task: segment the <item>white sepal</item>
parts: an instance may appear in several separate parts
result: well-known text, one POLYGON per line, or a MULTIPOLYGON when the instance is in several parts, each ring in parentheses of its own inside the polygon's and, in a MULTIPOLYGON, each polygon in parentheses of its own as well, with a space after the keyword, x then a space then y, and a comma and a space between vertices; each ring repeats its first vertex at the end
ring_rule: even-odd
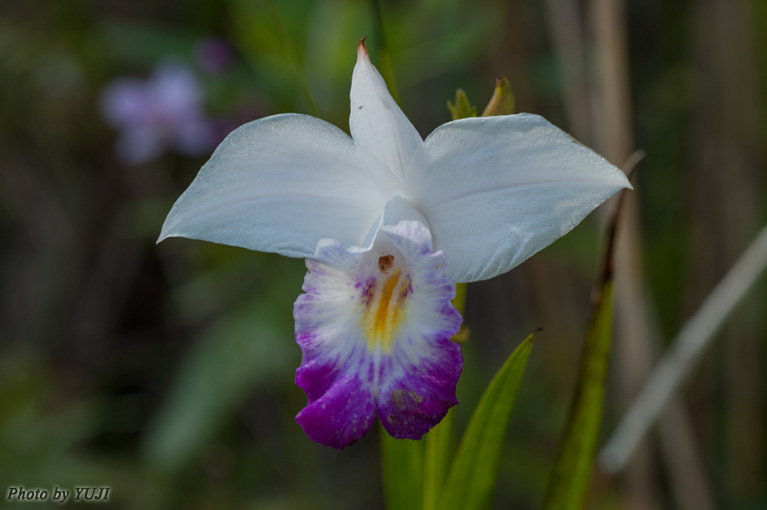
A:
POLYGON ((399 184, 379 161, 358 150, 347 135, 331 124, 305 115, 288 114, 272 116, 252 122, 237 129, 224 140, 190 186, 177 201, 166 219, 158 242, 169 237, 186 237, 297 257, 312 256, 321 238, 334 238, 346 246, 361 246, 399 184))
POLYGON ((447 274, 457 282, 469 282, 487 279, 506 272, 572 229, 590 212, 620 189, 631 187, 624 174, 597 154, 537 115, 519 114, 506 116, 462 119, 439 126, 425 141, 427 163, 422 172, 409 174, 404 187, 426 217, 432 230, 435 250, 444 250, 447 256, 447 274))
POLYGON ((363 41, 358 45, 358 59, 353 71, 350 98, 350 131, 355 143, 378 158, 396 176, 402 180, 413 160, 417 158, 422 150, 423 142, 419 134, 401 110, 390 94, 382 77, 370 60, 363 41))

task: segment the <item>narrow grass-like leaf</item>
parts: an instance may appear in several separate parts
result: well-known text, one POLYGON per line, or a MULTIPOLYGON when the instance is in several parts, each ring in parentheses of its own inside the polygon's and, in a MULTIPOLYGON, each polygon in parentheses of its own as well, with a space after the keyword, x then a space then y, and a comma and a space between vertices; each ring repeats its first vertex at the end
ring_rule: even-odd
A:
POLYGON ((453 509, 468 510, 484 508, 489 505, 496 482, 497 471, 506 436, 508 422, 536 333, 533 333, 522 342, 510 356, 489 384, 473 414, 462 440, 441 498, 439 508, 445 510, 453 509))
POLYGON ((602 417, 606 375, 611 344, 613 307, 613 282, 612 257, 617 221, 621 200, 615 210, 608 234, 604 259, 604 269, 595 289, 591 321, 586 335, 575 397, 557 460, 549 480, 543 506, 543 510, 576 510, 584 507, 588 488, 594 466, 597 438, 602 417))
POLYGON ((603 287, 602 302, 597 309, 589 329, 583 356, 576 396, 558 458, 550 478, 544 506, 544 510, 560 510, 579 509, 583 507, 594 464, 597 437, 602 416, 604 393, 604 384, 610 347, 612 307, 612 280, 603 287))
POLYGON ((424 439, 425 452, 424 456, 423 505, 423 510, 439 510, 439 498, 442 492, 452 457, 453 451, 454 417, 452 408, 443 420, 428 433, 424 439))
POLYGON ((381 442, 382 472, 386 506, 389 510, 395 510, 411 508, 416 509, 421 507, 423 502, 423 470, 424 450, 423 443, 419 441, 393 438, 380 426, 381 442))

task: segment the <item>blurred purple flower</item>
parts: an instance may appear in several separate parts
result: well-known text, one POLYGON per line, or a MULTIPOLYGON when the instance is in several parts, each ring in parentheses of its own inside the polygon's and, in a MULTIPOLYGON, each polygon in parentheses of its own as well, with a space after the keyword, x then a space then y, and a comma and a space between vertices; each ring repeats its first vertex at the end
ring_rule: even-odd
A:
POLYGON ((211 37, 203 40, 198 44, 195 50, 195 59, 199 67, 207 73, 213 75, 222 73, 232 64, 234 57, 231 47, 223 40, 219 38, 211 37))
POLYGON ((124 162, 135 165, 152 160, 169 148, 185 155, 200 155, 210 151, 218 140, 211 120, 206 117, 203 108, 203 93, 198 82, 187 68, 177 63, 164 62, 157 65, 149 78, 145 80, 134 78, 118 78, 106 86, 101 95, 101 111, 107 122, 120 131, 116 146, 117 155, 124 162))

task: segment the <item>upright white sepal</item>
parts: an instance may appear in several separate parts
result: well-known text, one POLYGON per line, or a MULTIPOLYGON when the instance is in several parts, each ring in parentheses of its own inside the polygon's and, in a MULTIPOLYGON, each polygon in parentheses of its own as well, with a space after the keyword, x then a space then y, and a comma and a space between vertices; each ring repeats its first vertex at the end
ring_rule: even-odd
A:
POLYGON ((395 176, 403 178, 407 170, 422 151, 423 142, 419 134, 401 110, 388 91, 385 81, 371 62, 363 39, 358 45, 357 62, 354 68, 350 96, 350 132, 356 144, 362 149, 369 152, 386 165, 395 176))

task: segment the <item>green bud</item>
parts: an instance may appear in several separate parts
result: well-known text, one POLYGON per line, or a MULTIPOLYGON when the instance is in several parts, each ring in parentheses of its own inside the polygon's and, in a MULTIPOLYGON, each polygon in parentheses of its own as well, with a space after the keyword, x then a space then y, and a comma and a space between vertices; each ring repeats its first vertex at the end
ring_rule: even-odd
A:
POLYGON ((509 81, 505 77, 501 76, 497 79, 493 96, 482 114, 483 117, 489 116, 506 115, 514 113, 515 105, 514 97, 512 93, 509 81))
POLYGON ((472 106, 469 102, 468 98, 462 89, 457 89, 455 103, 451 103, 448 99, 447 106, 451 114, 453 120, 470 117, 476 117, 477 115, 476 107, 472 106))

